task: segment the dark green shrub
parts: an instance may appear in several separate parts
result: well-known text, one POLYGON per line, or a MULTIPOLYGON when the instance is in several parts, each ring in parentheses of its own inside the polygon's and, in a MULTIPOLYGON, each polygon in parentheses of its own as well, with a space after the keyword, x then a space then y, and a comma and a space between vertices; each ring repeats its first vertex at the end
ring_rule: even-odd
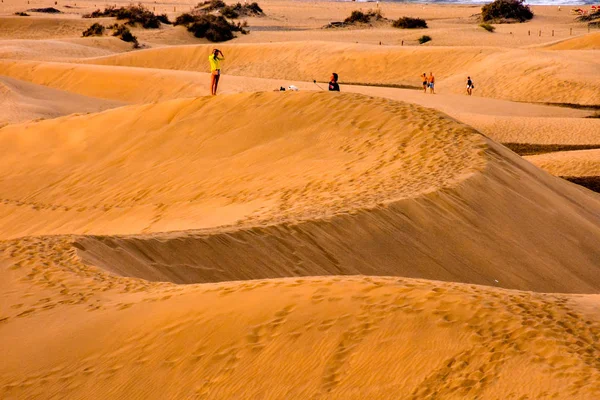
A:
POLYGON ((30 15, 24 12, 15 12, 15 14, 13 15, 20 16, 28 16, 30 15))
POLYGON ((427 35, 424 35, 419 38, 418 39, 419 43, 422 44, 423 44, 432 40, 432 38, 431 37, 427 35))
POLYGON ((240 15, 238 11, 235 6, 224 6, 220 11, 221 15, 225 16, 224 17, 232 19, 239 18, 240 15))
POLYGON ((233 32, 239 31, 245 33, 244 29, 240 24, 236 25, 230 23, 222 16, 206 15, 202 15, 197 17, 195 21, 188 26, 188 31, 192 32, 197 38, 205 38, 213 42, 220 42, 230 40, 234 38, 233 32))
POLYGON ((425 20, 418 18, 402 17, 392 23, 392 26, 396 28, 410 29, 423 28, 427 28, 427 24, 425 20))
POLYGON ((195 9, 200 9, 207 12, 220 10, 226 6, 225 2, 221 0, 207 0, 202 3, 198 3, 195 9))
POLYGON ((185 13, 180 15, 175 19, 174 25, 182 25, 187 26, 191 24, 196 21, 197 16, 189 13, 185 13))
POLYGON ((94 24, 90 26, 87 30, 85 30, 82 34, 83 37, 96 36, 101 36, 104 34, 105 28, 104 26, 98 23, 94 23, 94 24))
POLYGON ((234 19, 243 16, 259 16, 264 15, 262 8, 255 2, 243 5, 239 2, 235 4, 229 5, 220 0, 213 0, 207 1, 198 4, 192 12, 192 14, 203 13, 210 13, 216 11, 227 18, 234 19))
POLYGON ((379 10, 369 10, 365 12, 358 10, 354 10, 349 17, 348 17, 342 22, 346 25, 352 25, 358 23, 362 23, 366 24, 372 22, 373 20, 378 21, 384 18, 379 10))
POLYGON ((114 29, 113 30, 112 36, 118 36, 122 41, 133 43, 134 48, 139 48, 139 43, 136 36, 133 35, 128 27, 123 25, 116 24, 108 28, 114 29))
POLYGON ((528 5, 524 4, 524 0, 495 0, 494 2, 487 4, 482 7, 482 13, 481 13, 483 21, 499 21, 497 22, 516 21, 523 22, 533 18, 533 14, 528 5))
POLYGON ((31 12, 46 13, 55 14, 62 13, 61 11, 52 7, 47 7, 49 8, 38 8, 26 10, 31 12))
POLYGON ((93 18, 112 17, 118 20, 127 20, 126 24, 132 26, 140 25, 146 29, 159 29, 161 22, 168 24, 170 24, 168 17, 164 14, 158 16, 144 7, 142 4, 130 6, 117 8, 113 6, 108 7, 103 11, 97 10, 91 13, 81 16, 84 18, 93 18))
POLYGON ((234 32, 241 32, 243 35, 248 33, 244 28, 248 24, 234 24, 229 22, 223 15, 217 16, 210 14, 193 15, 191 14, 183 14, 178 17, 175 22, 175 25, 183 25, 198 38, 205 38, 213 42, 220 42, 230 40, 234 38, 234 32))
POLYGON ((173 23, 171 22, 166 14, 161 14, 157 16, 157 17, 160 22, 169 25, 173 23))
POLYGON ((354 10, 349 17, 347 17, 344 21, 345 24, 364 23, 369 23, 370 21, 370 16, 367 14, 359 10, 354 10))
POLYGON ((257 15, 261 15, 265 13, 264 12, 262 8, 255 2, 254 2, 249 5, 245 6, 246 8, 252 12, 257 15))
POLYGON ((488 31, 489 32, 493 33, 495 31, 495 27, 494 26, 487 23, 483 23, 479 25, 482 28, 488 31))

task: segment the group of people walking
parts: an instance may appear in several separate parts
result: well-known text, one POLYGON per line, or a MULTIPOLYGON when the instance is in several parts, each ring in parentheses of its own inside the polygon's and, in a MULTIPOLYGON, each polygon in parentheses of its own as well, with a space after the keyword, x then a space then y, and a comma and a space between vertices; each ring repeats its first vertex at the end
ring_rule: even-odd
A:
POLYGON ((424 93, 427 93, 427 88, 431 89, 430 90, 430 94, 435 94, 435 78, 432 72, 430 72, 429 78, 424 72, 422 75, 424 93))
MULTIPOLYGON (((213 49, 212 53, 208 56, 211 70, 211 95, 216 95, 221 72, 221 67, 220 63, 225 59, 224 55, 220 49, 213 49)), ((421 75, 424 93, 427 93, 428 88, 430 94, 435 94, 435 77, 431 71, 428 77, 425 72, 421 75)), ((341 91, 338 82, 338 74, 333 72, 328 87, 329 91, 341 91)), ((474 88, 473 82, 470 76, 467 79, 467 95, 471 95, 474 88)))

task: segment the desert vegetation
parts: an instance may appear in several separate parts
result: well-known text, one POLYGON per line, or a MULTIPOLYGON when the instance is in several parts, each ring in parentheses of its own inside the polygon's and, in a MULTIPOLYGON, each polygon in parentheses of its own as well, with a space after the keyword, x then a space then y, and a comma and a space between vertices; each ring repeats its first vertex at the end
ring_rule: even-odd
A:
POLYGON ((105 33, 106 29, 112 30, 112 36, 117 37, 126 42, 132 43, 134 48, 139 48, 140 46, 137 37, 133 35, 129 28, 125 25, 116 23, 105 28, 102 24, 94 23, 87 29, 82 33, 82 37, 101 36, 105 33))
POLYGON ((59 14, 62 13, 61 11, 55 8, 51 7, 46 7, 48 8, 36 8, 27 10, 27 11, 41 13, 55 14, 59 14))
POLYGON ((495 31, 495 27, 492 25, 487 23, 483 23, 479 25, 479 26, 489 32, 493 33, 495 31))
POLYGON ((152 12, 140 4, 130 6, 117 8, 113 6, 107 7, 102 11, 98 9, 92 13, 83 15, 83 18, 95 18, 112 17, 118 20, 127 20, 126 24, 130 26, 136 26, 138 25, 146 29, 159 29, 162 23, 167 24, 171 24, 166 14, 157 15, 152 12))
POLYGON ((193 33, 195 37, 201 38, 205 38, 212 42, 221 42, 233 39, 235 37, 234 32, 239 32, 246 35, 248 32, 244 28, 248 25, 239 23, 235 24, 229 22, 224 16, 220 15, 218 16, 210 14, 193 14, 187 13, 178 16, 174 24, 177 25, 182 25, 186 27, 189 32, 193 33))
POLYGON ((393 28, 412 29, 423 28, 427 28, 427 24, 425 20, 420 18, 402 17, 392 23, 393 28))
POLYGON ((431 37, 427 35, 424 35, 418 38, 418 40, 419 44, 423 44, 432 40, 432 38, 431 37))
POLYGON ((103 35, 105 31, 105 27, 99 23, 95 23, 86 30, 82 33, 83 38, 84 37, 97 36, 101 36, 103 35))
POLYGON ((14 15, 19 16, 28 16, 30 15, 25 12, 15 12, 14 15))
POLYGON ((354 10, 349 17, 348 17, 342 22, 347 25, 351 25, 361 23, 366 24, 370 23, 374 21, 378 21, 383 19, 382 13, 378 10, 369 10, 365 12, 358 10, 354 10))
POLYGON ((192 12, 192 14, 197 14, 219 13, 223 16, 230 19, 236 19, 241 17, 258 16, 264 16, 264 12, 257 2, 242 5, 240 2, 228 6, 223 0, 208 0, 197 5, 192 12))
POLYGON ((482 7, 481 17, 484 22, 506 23, 515 22, 523 22, 532 19, 534 15, 529 6, 524 4, 524 0, 497 0, 487 4, 482 7))

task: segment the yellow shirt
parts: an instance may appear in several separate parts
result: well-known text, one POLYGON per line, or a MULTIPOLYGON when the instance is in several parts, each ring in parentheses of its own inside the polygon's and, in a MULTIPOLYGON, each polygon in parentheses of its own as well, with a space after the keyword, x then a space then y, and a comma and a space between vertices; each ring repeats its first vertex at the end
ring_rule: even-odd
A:
POLYGON ((210 63, 211 71, 212 72, 216 70, 220 70, 221 69, 220 65, 220 61, 223 60, 224 60, 224 58, 216 57, 215 59, 214 55, 211 54, 208 58, 210 63))

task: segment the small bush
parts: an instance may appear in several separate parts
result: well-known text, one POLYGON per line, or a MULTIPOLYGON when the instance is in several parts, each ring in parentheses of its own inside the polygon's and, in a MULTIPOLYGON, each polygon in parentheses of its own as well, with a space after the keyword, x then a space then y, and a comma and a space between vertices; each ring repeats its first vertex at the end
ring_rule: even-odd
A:
POLYGON ((419 43, 422 44, 423 44, 432 40, 432 38, 431 37, 427 35, 424 35, 419 38, 418 39, 419 43))
POLYGON ((30 15, 24 12, 15 12, 15 14, 13 15, 20 16, 28 16, 30 15))
POLYGON ((49 8, 43 8, 29 9, 28 11, 32 12, 45 13, 55 14, 62 13, 61 11, 57 9, 52 7, 47 7, 49 8))
POLYGON ((164 14, 158 16, 144 7, 143 5, 139 4, 140 5, 117 8, 113 6, 108 7, 103 11, 97 10, 91 13, 81 16, 84 18, 95 18, 112 17, 118 20, 127 20, 126 24, 132 26, 140 25, 146 29, 156 29, 160 28, 161 22, 168 24, 170 24, 168 17, 164 14))
POLYGON ((243 35, 248 33, 244 28, 248 24, 234 24, 229 22, 223 15, 217 16, 210 14, 197 15, 187 14, 183 14, 178 17, 175 22, 175 25, 183 25, 198 38, 205 38, 213 42, 220 42, 230 40, 234 38, 234 32, 241 32, 243 35))
POLYGON ((515 21, 523 22, 532 19, 534 16, 528 5, 524 4, 524 0, 495 0, 494 2, 487 4, 482 7, 482 18, 484 22, 491 21, 505 22, 508 21, 515 21))
POLYGON ((255 2, 243 5, 239 2, 232 5, 228 5, 220 0, 211 0, 198 4, 192 12, 192 14, 218 12, 226 18, 234 19, 243 16, 260 16, 264 15, 262 8, 255 2))
POLYGON ((82 34, 83 37, 96 36, 101 36, 104 34, 105 28, 104 26, 98 23, 94 23, 94 24, 90 26, 87 30, 85 30, 82 34))
POLYGON ((108 28, 113 29, 112 35, 119 37, 122 41, 133 43, 134 48, 139 48, 139 43, 136 36, 133 35, 128 27, 122 24, 116 24, 108 28))
POLYGON ((346 18, 342 23, 346 25, 351 25, 359 23, 367 24, 373 21, 378 21, 384 19, 380 11, 381 10, 369 10, 365 12, 358 10, 354 10, 349 17, 346 18))
POLYGON ((206 11, 217 11, 225 7, 226 7, 226 5, 224 1, 220 0, 209 0, 202 3, 200 3, 194 8, 199 9, 206 11))
POLYGON ((235 6, 226 6, 220 10, 221 15, 222 15, 226 18, 234 19, 239 18, 240 15, 236 9, 235 6))
POLYGON ((402 17, 392 23, 392 26, 396 28, 409 29, 423 28, 427 28, 427 24, 425 20, 418 18, 402 17))
POLYGON ((489 32, 493 33, 495 31, 495 27, 487 23, 483 23, 479 25, 482 28, 488 31, 489 32))
POLYGON ((187 26, 191 24, 196 21, 197 16, 189 13, 185 13, 180 15, 175 19, 174 25, 182 25, 187 26))
POLYGON ((165 14, 161 14, 157 16, 158 20, 162 23, 169 25, 173 24, 172 23, 169 19, 167 15, 165 14))

